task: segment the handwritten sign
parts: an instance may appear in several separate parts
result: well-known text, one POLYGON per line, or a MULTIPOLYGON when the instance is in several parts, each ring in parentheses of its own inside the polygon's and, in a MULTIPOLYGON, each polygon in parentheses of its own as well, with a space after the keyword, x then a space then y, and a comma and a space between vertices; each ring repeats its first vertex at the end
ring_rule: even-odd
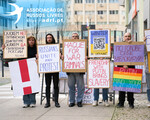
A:
POLYGON ((145 30, 146 43, 146 47, 148 52, 150 52, 150 29, 148 30, 149 29, 145 30))
POLYGON ((150 73, 150 53, 148 53, 148 67, 150 73))
POLYGON ((29 59, 25 59, 17 61, 9 62, 9 67, 10 71, 11 79, 13 86, 13 90, 14 96, 20 96, 29 94, 34 93, 40 92, 40 80, 39 76, 37 72, 37 65, 35 61, 35 58, 31 58, 29 59))
POLYGON ((146 83, 146 78, 145 69, 145 65, 135 65, 135 69, 142 69, 143 73, 142 71, 143 74, 142 75, 142 83, 146 83))
POLYGON ((59 72, 60 70, 60 51, 59 44, 52 44, 48 45, 38 45, 38 58, 39 56, 38 63, 38 72, 41 73, 50 73, 59 72))
MULTIPOLYGON (((86 87, 88 86, 86 85, 85 84, 85 88, 84 95, 82 101, 83 104, 92 104, 94 99, 94 89, 86 87)), ((76 102, 77 100, 76 101, 77 96, 77 85, 76 87, 75 100, 76 102)))
POLYGON ((64 57, 63 64, 63 72, 86 72, 86 60, 85 62, 86 51, 87 41, 85 40, 63 40, 63 53, 64 57))
POLYGON ((4 39, 3 43, 5 44, 4 54, 3 57, 4 59, 19 58, 27 58, 27 44, 26 31, 4 31, 3 34, 3 41, 4 39))
POLYGON ((91 88, 109 88, 110 84, 110 73, 109 75, 110 71, 110 61, 108 60, 88 60, 88 87, 91 88))
POLYGON ((144 43, 142 42, 133 42, 130 44, 126 42, 117 42, 115 43, 114 44, 114 64, 117 65, 143 65, 144 63, 144 43))
POLYGON ((141 92, 141 88, 142 76, 142 69, 136 69, 130 68, 126 69, 121 67, 114 67, 113 80, 113 90, 118 91, 136 92, 139 93, 141 92))
POLYGON ((110 57, 110 30, 89 30, 89 40, 88 44, 89 42, 89 47, 88 47, 89 49, 89 53, 88 51, 89 55, 87 56, 92 57, 110 57))

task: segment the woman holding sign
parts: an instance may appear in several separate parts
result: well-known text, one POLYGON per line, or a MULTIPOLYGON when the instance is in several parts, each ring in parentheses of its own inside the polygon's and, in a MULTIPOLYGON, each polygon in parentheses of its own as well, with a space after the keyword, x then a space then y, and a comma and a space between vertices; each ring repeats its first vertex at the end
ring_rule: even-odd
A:
MULTIPOLYGON (((31 36, 27 38, 28 50, 28 58, 31 58, 36 57, 37 52, 36 41, 35 37, 31 36)), ((23 95, 23 100, 24 104, 23 108, 26 108, 30 106, 31 107, 35 107, 36 102, 36 98, 34 97, 36 97, 36 93, 31 93, 33 94, 23 95)))
MULTIPOLYGON (((45 73, 46 88, 46 103, 44 107, 46 108, 50 107, 50 89, 52 77, 53 77, 54 91, 55 104, 55 108, 56 106, 57 108, 61 106, 60 105, 58 102, 59 90, 59 85, 58 87, 59 83, 59 73, 58 72, 56 73, 45 73)), ((54 36, 51 34, 47 34, 46 37, 46 44, 55 44, 56 43, 55 40, 54 36)))
MULTIPOLYGON (((36 57, 37 52, 36 43, 36 39, 32 36, 31 36, 27 38, 28 53, 28 58, 31 58, 36 57)), ((36 97, 35 99, 36 95, 37 94, 33 93, 31 94, 23 95, 23 104, 24 102, 23 108, 31 107, 35 107, 36 101, 36 97)), ((5 47, 4 43, 2 46, 2 49, 6 48, 5 47)))

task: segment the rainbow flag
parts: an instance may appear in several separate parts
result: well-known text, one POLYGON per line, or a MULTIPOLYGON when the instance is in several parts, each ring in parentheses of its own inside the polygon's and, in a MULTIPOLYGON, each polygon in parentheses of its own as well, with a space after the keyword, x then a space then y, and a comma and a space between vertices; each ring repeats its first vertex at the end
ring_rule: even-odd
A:
POLYGON ((142 74, 142 69, 136 69, 130 68, 126 69, 121 67, 114 67, 113 80, 113 90, 118 91, 136 92, 139 93, 141 92, 142 74))

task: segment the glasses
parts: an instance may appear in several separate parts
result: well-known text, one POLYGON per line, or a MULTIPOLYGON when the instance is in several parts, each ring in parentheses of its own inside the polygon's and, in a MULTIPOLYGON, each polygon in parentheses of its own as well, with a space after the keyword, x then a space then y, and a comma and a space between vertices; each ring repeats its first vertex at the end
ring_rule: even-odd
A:
POLYGON ((74 37, 79 37, 77 36, 71 36, 74 37))

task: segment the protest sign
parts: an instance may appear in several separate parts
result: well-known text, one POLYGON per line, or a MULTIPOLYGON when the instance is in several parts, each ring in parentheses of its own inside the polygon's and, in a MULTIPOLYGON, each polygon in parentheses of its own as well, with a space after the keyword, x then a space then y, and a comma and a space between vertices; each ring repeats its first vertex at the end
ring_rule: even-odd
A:
POLYGON ((150 29, 146 29, 148 30, 145 30, 146 43, 146 47, 148 52, 150 52, 150 29))
POLYGON ((141 88, 142 76, 142 69, 136 69, 130 68, 126 69, 121 67, 114 67, 113 80, 113 90, 118 91, 136 92, 139 93, 141 92, 141 88))
POLYGON ((63 57, 64 55, 63 64, 63 72, 86 72, 86 63, 85 58, 87 50, 86 51, 87 41, 85 40, 81 40, 77 39, 79 40, 63 40, 63 57))
POLYGON ((146 83, 146 78, 145 69, 145 65, 135 65, 135 69, 142 69, 143 73, 142 71, 143 74, 142 75, 142 83, 146 83))
POLYGON ((31 59, 27 59, 11 62, 9 62, 9 66, 11 78, 12 83, 13 87, 13 90, 14 96, 20 96, 29 94, 33 93, 40 92, 40 81, 39 76, 37 72, 37 65, 35 61, 37 59, 33 58, 29 58, 31 59))
POLYGON ((149 74, 150 72, 150 51, 148 54, 148 64, 149 74))
POLYGON ((130 43, 124 42, 117 42, 115 43, 114 44, 114 64, 117 65, 143 65, 144 63, 144 43, 142 42, 134 42, 130 43))
MULTIPOLYGON (((86 84, 85 86, 84 95, 83 96, 82 103, 85 104, 92 104, 94 99, 94 89, 86 87, 88 86, 86 84)), ((75 96, 75 101, 77 102, 76 98, 77 100, 77 86, 75 86, 75 91, 76 89, 75 93, 76 91, 75 96)))
POLYGON ((89 47, 88 56, 91 57, 110 57, 110 42, 111 44, 110 40, 111 42, 110 38, 111 40, 110 34, 110 30, 89 30, 89 39, 88 43, 89 43, 88 49, 89 47))
POLYGON ((88 83, 88 88, 109 88, 110 84, 110 61, 108 60, 100 60, 96 59, 98 60, 94 59, 96 60, 88 60, 88 81, 87 85, 88 83))
POLYGON ((5 59, 20 58, 27 58, 27 44, 26 31, 17 30, 15 31, 4 31, 3 34, 3 42, 5 45, 3 57, 5 59))
POLYGON ((38 45, 38 51, 37 49, 38 53, 38 72, 41 73, 50 73, 59 72, 60 70, 60 51, 59 44, 51 44, 47 45, 38 45))

